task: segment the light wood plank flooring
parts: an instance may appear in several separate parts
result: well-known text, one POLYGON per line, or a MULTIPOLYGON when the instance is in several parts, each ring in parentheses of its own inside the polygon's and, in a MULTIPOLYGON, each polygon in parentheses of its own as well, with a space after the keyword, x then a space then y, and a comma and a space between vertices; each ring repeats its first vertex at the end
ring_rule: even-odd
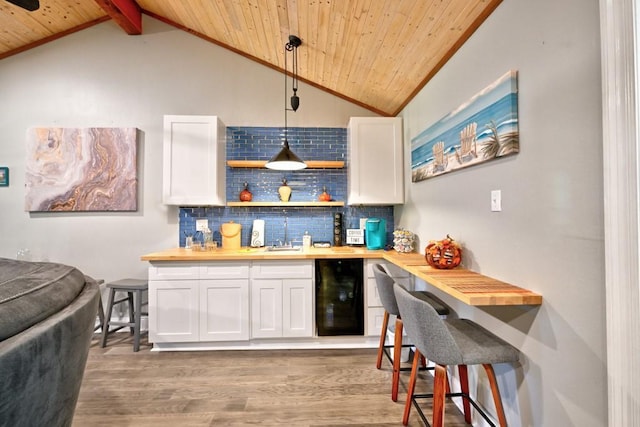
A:
MULTIPOLYGON (((333 350, 151 352, 144 338, 139 353, 132 353, 132 337, 121 333, 110 339, 105 349, 100 348, 97 336, 92 343, 74 420, 73 427, 126 426, 172 427, 177 426, 313 426, 318 427, 341 426, 400 426, 409 372, 402 372, 399 401, 393 403, 390 398, 391 380, 391 366, 386 360, 381 370, 375 369, 376 349, 333 350)), ((453 404, 447 404, 446 426, 465 426, 463 417, 453 404)), ((431 374, 423 373, 416 392, 428 392, 431 388, 431 374)), ((409 426, 422 426, 416 410, 412 409, 409 426)), ((421 406, 430 419, 432 402, 426 399, 421 406)))

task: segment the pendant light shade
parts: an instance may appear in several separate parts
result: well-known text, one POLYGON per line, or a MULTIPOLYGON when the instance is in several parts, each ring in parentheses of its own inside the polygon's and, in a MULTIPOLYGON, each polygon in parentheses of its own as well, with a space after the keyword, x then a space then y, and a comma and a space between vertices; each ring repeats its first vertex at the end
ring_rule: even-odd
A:
POLYGON ((306 168, 308 166, 290 149, 288 140, 287 113, 290 110, 294 112, 299 108, 300 100, 297 94, 298 86, 297 59, 297 48, 303 43, 296 35, 289 35, 289 42, 285 44, 285 74, 284 72, 285 80, 284 90, 285 94, 285 106, 284 111, 285 115, 284 138, 281 150, 264 165, 268 168, 275 170, 298 170, 306 168), (293 95, 290 98, 291 109, 287 108, 287 52, 292 52, 293 59, 292 82, 293 95))
POLYGON ((306 168, 307 165, 294 153, 291 151, 287 140, 285 139, 283 143, 282 149, 266 163, 265 167, 275 170, 298 170, 306 168))

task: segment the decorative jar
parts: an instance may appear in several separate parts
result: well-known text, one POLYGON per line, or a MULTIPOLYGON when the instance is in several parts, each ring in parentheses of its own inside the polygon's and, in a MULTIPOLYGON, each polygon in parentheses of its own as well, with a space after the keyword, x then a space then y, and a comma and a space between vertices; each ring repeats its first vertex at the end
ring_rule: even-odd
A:
POLYGON ((290 198, 291 194, 291 187, 288 186, 286 178, 282 180, 282 184, 279 188, 278 190, 279 196, 281 201, 286 202, 288 202, 290 198))
POLYGON ((244 188, 240 193, 239 197, 240 201, 247 202, 251 201, 252 199, 252 193, 249 191, 247 182, 244 182, 244 188))
POLYGON ((394 250, 401 253, 406 253, 413 252, 414 248, 415 236, 411 231, 400 228, 393 231, 394 238, 393 242, 394 246, 394 250))

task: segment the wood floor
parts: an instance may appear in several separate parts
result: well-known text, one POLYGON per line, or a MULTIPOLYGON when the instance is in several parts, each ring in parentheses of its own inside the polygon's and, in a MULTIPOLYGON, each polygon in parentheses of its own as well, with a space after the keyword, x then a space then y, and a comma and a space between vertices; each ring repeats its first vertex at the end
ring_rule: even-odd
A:
MULTIPOLYGON (((375 369, 376 349, 342 350, 232 351, 200 352, 150 352, 145 338, 138 353, 132 353, 132 338, 127 334, 116 334, 105 349, 100 348, 97 337, 93 340, 72 427, 119 426, 179 427, 186 426, 323 426, 400 426, 409 372, 402 372, 399 401, 393 403, 390 398, 391 368, 386 359, 381 370, 375 369)), ((446 426, 465 426, 463 417, 453 404, 447 404, 446 426)), ((431 374, 424 373, 415 392, 428 392, 431 388, 431 374)), ((412 409, 409 426, 422 426, 416 410, 412 409)), ((431 417, 431 401, 424 399, 423 410, 431 417)))

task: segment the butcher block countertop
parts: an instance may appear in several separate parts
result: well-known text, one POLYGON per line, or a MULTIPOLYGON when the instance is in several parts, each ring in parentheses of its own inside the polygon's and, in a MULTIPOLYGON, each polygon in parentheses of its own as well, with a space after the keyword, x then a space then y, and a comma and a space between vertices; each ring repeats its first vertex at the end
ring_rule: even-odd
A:
POLYGON ((345 247, 317 248, 310 248, 306 250, 290 251, 268 251, 264 248, 241 247, 240 249, 227 249, 219 248, 209 251, 201 251, 187 250, 183 248, 176 248, 144 255, 140 258, 144 261, 218 261, 241 260, 270 260, 289 259, 293 260, 300 259, 335 258, 383 258, 384 250, 369 250, 365 248, 344 246, 345 247))
POLYGON ((448 270, 435 269, 427 265, 424 255, 417 253, 399 253, 395 251, 369 250, 365 248, 344 246, 346 247, 315 248, 299 251, 270 252, 263 248, 254 248, 244 247, 234 250, 218 248, 212 251, 196 251, 178 248, 142 255, 141 260, 150 262, 159 261, 202 261, 257 260, 362 258, 367 259, 383 259, 392 263, 448 294, 469 305, 476 306, 523 305, 542 305, 542 296, 534 292, 460 267, 448 270))
POLYGON ((424 255, 416 253, 404 254, 390 251, 384 254, 383 258, 448 294, 469 305, 476 306, 519 305, 542 305, 542 295, 531 291, 460 267, 452 269, 436 269, 428 265, 424 255))

